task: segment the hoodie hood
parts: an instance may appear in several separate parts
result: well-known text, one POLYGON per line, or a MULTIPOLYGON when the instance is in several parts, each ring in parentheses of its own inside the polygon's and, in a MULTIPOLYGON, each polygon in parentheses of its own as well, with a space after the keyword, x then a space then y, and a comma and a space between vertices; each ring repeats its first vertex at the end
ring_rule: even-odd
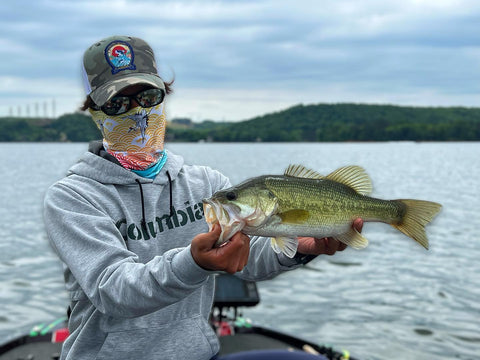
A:
POLYGON ((152 183, 160 185, 169 183, 168 172, 172 181, 175 180, 184 164, 183 158, 167 150, 168 154, 168 160, 158 175, 153 179, 144 178, 127 169, 123 168, 115 158, 104 150, 101 140, 90 143, 89 149, 68 171, 67 176, 75 174, 81 176, 86 177, 104 184, 123 185, 135 184, 139 182, 144 183, 152 183))

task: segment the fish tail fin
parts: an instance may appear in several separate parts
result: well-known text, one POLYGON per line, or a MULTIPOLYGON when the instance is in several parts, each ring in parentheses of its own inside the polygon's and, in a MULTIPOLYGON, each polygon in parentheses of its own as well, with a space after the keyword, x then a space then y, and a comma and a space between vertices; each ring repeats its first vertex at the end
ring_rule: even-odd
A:
POLYGON ((292 258, 294 257, 297 251, 298 243, 298 242, 295 238, 279 237, 272 237, 271 240, 271 245, 274 251, 277 253, 283 252, 287 257, 292 258))
POLYGON ((443 205, 433 202, 418 200, 403 199, 401 200, 397 200, 406 206, 405 213, 400 223, 392 224, 392 226, 413 239, 423 246, 427 250, 429 246, 428 241, 425 231, 425 226, 432 221, 441 209, 443 205))

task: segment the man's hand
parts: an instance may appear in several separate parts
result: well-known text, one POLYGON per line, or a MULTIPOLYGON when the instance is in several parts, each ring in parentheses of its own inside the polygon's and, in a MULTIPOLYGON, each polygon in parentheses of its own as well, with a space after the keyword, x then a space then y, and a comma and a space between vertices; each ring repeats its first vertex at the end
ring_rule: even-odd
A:
POLYGON ((195 262, 204 269, 218 271, 225 271, 231 274, 240 271, 244 268, 248 261, 250 246, 250 238, 246 235, 240 232, 233 235, 227 243, 218 248, 214 248, 215 243, 218 239, 222 230, 219 225, 215 224, 211 232, 199 234, 192 239, 191 248, 192 256, 195 262))
MULTIPOLYGON (((297 252, 302 254, 309 255, 319 255, 323 254, 328 255, 333 255, 338 251, 342 251, 346 249, 347 245, 333 238, 323 238, 319 239, 310 237, 298 237, 298 245, 297 252)), ((360 233, 363 227, 363 220, 359 218, 354 221, 352 226, 360 233)))

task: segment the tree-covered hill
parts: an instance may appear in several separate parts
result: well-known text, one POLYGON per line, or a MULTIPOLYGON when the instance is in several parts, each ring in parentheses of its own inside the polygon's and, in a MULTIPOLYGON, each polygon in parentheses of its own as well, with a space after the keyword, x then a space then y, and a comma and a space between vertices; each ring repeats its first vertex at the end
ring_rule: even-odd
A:
POLYGON ((102 137, 100 132, 90 117, 82 113, 76 113, 72 114, 67 114, 55 119, 23 118, 0 118, 0 141, 37 142, 35 141, 50 142, 64 141, 79 142, 88 141, 94 139, 99 139, 102 137))
POLYGON ((380 141, 403 140, 428 141, 451 141, 480 140, 480 108, 472 108, 453 107, 445 108, 406 107, 383 105, 333 104, 320 104, 318 105, 299 105, 280 112, 273 113, 238 123, 233 123, 228 126, 201 131, 196 129, 192 131, 196 138, 202 138, 214 141, 380 141))
MULTIPOLYGON (((425 141, 480 141, 480 108, 450 107, 411 107, 387 105, 340 104, 318 104, 316 105, 298 105, 288 109, 240 122, 220 123, 209 121, 194 123, 183 121, 176 125, 175 120, 167 126, 167 141, 263 141, 267 142, 278 141, 383 141, 402 140, 425 141)), ((101 138, 101 134, 89 116, 82 113, 62 115, 57 119, 0 118, 0 141, 88 141, 101 138)))

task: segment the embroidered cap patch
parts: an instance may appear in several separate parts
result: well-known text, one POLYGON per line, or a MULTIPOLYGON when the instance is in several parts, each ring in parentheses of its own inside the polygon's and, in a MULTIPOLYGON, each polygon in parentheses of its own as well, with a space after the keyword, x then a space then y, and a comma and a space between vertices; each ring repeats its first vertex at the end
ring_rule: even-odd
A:
POLYGON ((137 68, 134 64, 134 53, 132 47, 126 42, 121 41, 117 40, 110 43, 105 49, 105 58, 112 69, 111 71, 113 75, 123 70, 134 70, 137 68))

